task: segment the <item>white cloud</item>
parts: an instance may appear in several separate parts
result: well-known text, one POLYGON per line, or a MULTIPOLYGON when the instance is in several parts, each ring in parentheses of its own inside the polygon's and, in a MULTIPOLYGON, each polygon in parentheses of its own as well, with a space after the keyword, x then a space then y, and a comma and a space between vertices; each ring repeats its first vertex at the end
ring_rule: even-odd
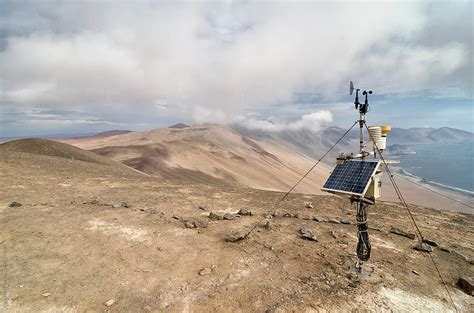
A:
POLYGON ((333 118, 331 112, 324 110, 320 110, 322 111, 315 112, 301 116, 301 118, 293 122, 277 121, 258 119, 254 117, 243 117, 237 122, 241 125, 249 129, 253 129, 276 132, 287 130, 296 130, 305 129, 309 130, 316 131, 327 125, 332 122, 333 118))
MULTIPOLYGON (((288 3, 284 2, 168 3, 123 2, 125 3, 95 2, 13 3, 0 17, 0 26, 4 31, 0 43, 0 98, 3 106, 8 106, 19 112, 36 107, 83 111, 96 114, 133 117, 152 116, 167 111, 166 115, 197 122, 231 122, 237 116, 258 110, 271 104, 292 102, 295 92, 304 91, 319 93, 327 98, 345 94, 347 81, 354 78, 361 85, 392 92, 433 89, 456 83, 453 77, 460 69, 472 68, 470 42, 444 40, 440 43, 428 45, 416 39, 426 32, 425 26, 434 24, 423 2, 390 2, 308 2, 288 3)), ((466 9, 458 6, 458 12, 466 9)))

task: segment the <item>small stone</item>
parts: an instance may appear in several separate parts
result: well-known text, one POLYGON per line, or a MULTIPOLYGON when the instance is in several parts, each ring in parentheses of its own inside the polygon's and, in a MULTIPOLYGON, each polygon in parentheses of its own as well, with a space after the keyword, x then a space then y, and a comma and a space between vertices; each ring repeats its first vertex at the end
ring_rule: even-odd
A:
POLYGON ((338 220, 331 218, 329 218, 328 221, 328 223, 339 224, 340 222, 338 220))
POLYGON ((208 208, 204 205, 200 205, 197 207, 201 210, 205 210, 208 208))
POLYGON ((209 216, 208 216, 210 220, 215 221, 223 219, 221 218, 223 217, 213 212, 210 212, 209 216))
POLYGON ((225 213, 227 214, 224 214, 223 219, 226 220, 231 220, 235 219, 235 215, 229 213, 225 213))
POLYGON ((300 236, 304 239, 310 240, 313 241, 317 241, 316 237, 314 235, 311 230, 312 229, 306 228, 301 228, 299 231, 300 236))
POLYGON ((212 270, 209 268, 204 268, 199 271, 199 275, 201 275, 202 276, 211 274, 212 270))
POLYGON ((113 204, 112 207, 115 208, 120 208, 121 206, 121 204, 115 203, 117 204, 113 204))
POLYGON ((21 207, 22 205, 20 202, 14 201, 10 203, 9 206, 10 208, 21 207))
POLYGON ((428 253, 433 251, 433 248, 429 245, 423 243, 419 243, 412 248, 418 251, 424 252, 428 252, 428 253))
POLYGON ((341 224, 350 225, 352 224, 350 221, 346 220, 341 220, 340 222, 341 224))
POLYGON ((390 233, 391 233, 408 238, 414 240, 416 236, 415 235, 415 234, 410 233, 406 233, 406 232, 398 228, 392 227, 391 226, 390 233))
POLYGON ((322 220, 318 217, 313 217, 313 220, 317 222, 320 222, 322 220))
POLYGON ((122 207, 126 208, 130 208, 130 205, 126 202, 122 202, 121 205, 122 207))
POLYGON ((284 214, 283 217, 290 218, 296 217, 297 216, 295 213, 295 215, 291 213, 288 212, 284 214))
POLYGON ((272 228, 271 222, 269 221, 267 221, 264 227, 268 230, 271 230, 272 228))
POLYGON ((245 238, 245 235, 239 232, 235 231, 231 231, 225 236, 224 240, 227 242, 236 242, 245 238))
POLYGON ((47 297, 51 296, 51 293, 47 292, 42 294, 43 297, 47 297))
POLYGON ((428 239, 423 239, 422 242, 434 247, 438 247, 439 246, 438 243, 432 240, 428 239))
POLYGON ((439 249, 442 251, 449 253, 451 253, 451 250, 448 248, 443 246, 439 246, 439 249))
POLYGON ((473 296, 474 294, 474 277, 463 276, 458 279, 457 285, 465 292, 469 295, 473 296))
POLYGON ((272 219, 273 215, 272 217, 272 214, 268 213, 265 213, 264 216, 264 218, 268 219, 272 219))
POLYGON ((107 301, 103 303, 106 307, 109 307, 113 305, 116 301, 114 299, 111 299, 107 300, 107 301))
POLYGON ((209 219, 199 218, 195 220, 194 223, 197 229, 198 228, 207 228, 209 223, 209 219))
POLYGON ((148 211, 149 214, 157 214, 157 212, 156 208, 149 208, 148 211))
POLYGON ((413 270, 412 269, 412 273, 414 273, 416 275, 420 275, 417 271, 413 270))
POLYGON ((245 209, 240 209, 237 214, 243 216, 248 216, 252 215, 252 212, 249 211, 245 209))
POLYGON ((271 214, 275 217, 278 217, 279 218, 284 216, 284 212, 281 210, 278 209, 276 210, 271 214))
POLYGON ((172 218, 178 220, 180 220, 180 217, 176 215, 173 215, 172 218))
POLYGON ((306 208, 313 209, 313 206, 311 202, 306 202, 305 205, 306 208))
POLYGON ((196 228, 196 226, 194 222, 187 220, 184 224, 186 228, 191 228, 189 229, 193 228, 196 228))
POLYGON ((336 233, 332 230, 331 231, 331 236, 335 239, 339 238, 338 237, 336 233))

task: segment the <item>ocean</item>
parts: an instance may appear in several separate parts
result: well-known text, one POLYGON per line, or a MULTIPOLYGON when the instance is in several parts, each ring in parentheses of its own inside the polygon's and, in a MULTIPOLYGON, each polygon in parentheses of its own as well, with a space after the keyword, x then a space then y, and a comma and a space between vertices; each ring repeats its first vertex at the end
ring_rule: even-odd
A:
POLYGON ((466 142, 443 144, 411 144, 405 145, 417 152, 417 154, 392 156, 387 158, 400 160, 400 166, 407 175, 413 175, 421 178, 428 183, 474 196, 474 141, 466 141, 466 142))

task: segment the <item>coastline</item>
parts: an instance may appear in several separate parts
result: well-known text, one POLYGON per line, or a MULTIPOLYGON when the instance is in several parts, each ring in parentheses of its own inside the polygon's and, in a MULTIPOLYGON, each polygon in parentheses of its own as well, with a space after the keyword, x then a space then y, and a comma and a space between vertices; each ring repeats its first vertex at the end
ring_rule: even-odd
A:
MULTIPOLYGON (((429 181, 414 175, 399 167, 394 167, 394 178, 400 189, 407 203, 443 210, 453 211, 470 214, 474 214, 474 209, 458 202, 462 202, 474 208, 474 192, 429 181), (437 193, 440 193, 448 197, 445 197, 437 193)), ((385 172, 383 177, 382 201, 400 202, 385 172)))

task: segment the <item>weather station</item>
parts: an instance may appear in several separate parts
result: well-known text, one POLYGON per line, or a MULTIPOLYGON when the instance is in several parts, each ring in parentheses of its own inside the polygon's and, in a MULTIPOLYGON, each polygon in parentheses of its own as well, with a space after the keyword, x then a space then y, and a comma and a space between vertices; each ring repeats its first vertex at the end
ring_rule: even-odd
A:
POLYGON ((365 90, 361 94, 366 97, 364 103, 359 102, 359 95, 360 89, 355 89, 352 80, 350 83, 350 96, 355 92, 355 99, 354 104, 359 113, 359 149, 359 153, 341 153, 336 160, 336 165, 321 189, 321 190, 338 195, 348 197, 351 203, 356 206, 356 218, 358 229, 358 235, 357 254, 360 260, 365 261, 369 260, 371 251, 371 247, 368 234, 367 209, 369 205, 374 205, 376 201, 381 195, 381 190, 382 182, 381 177, 384 166, 392 162, 383 160, 382 154, 386 147, 387 136, 392 128, 388 125, 367 127, 365 116, 370 110, 368 96, 374 92, 365 90), (373 152, 366 151, 367 144, 364 138, 364 127, 367 128, 369 142, 372 142, 373 152))

